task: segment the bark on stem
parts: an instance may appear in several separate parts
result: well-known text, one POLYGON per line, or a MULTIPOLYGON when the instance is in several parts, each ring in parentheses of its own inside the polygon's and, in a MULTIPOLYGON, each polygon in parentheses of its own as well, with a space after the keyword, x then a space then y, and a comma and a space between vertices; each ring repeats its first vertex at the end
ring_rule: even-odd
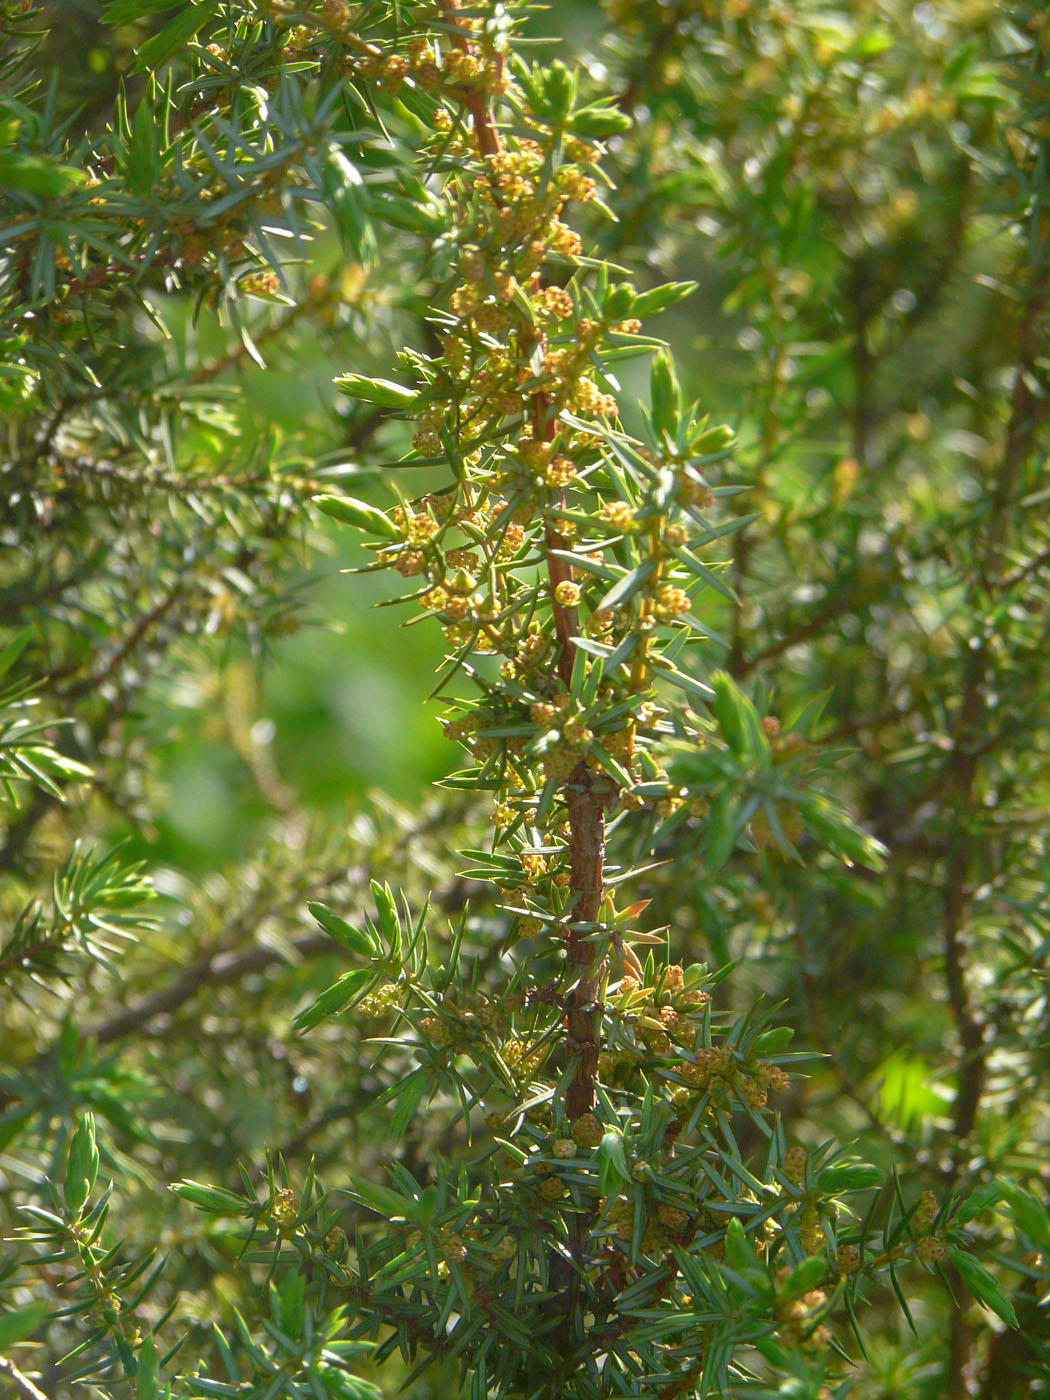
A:
MULTIPOLYGON (((595 1086, 599 1048, 597 999, 605 963, 589 935, 599 918, 604 892, 605 809, 613 792, 607 779, 579 761, 564 788, 569 822, 569 860, 572 901, 567 942, 567 963, 571 984, 565 1001, 565 1044, 575 1068, 564 1106, 570 1119, 589 1111, 595 1103, 595 1086)), ((555 593, 560 582, 572 582, 572 567, 556 555, 568 545, 551 520, 544 524, 545 558, 557 645, 555 668, 562 685, 570 686, 576 654, 572 639, 578 632, 577 609, 560 603, 555 593)), ((477 152, 483 157, 498 153, 502 146, 483 91, 467 86, 461 95, 470 115, 477 152)), ((533 395, 529 409, 534 441, 552 442, 557 428, 549 396, 541 391, 533 395)), ((472 52, 469 35, 457 25, 458 0, 441 0, 443 11, 453 25, 452 42, 464 53, 472 52)))
MULTIPOLYGON (((949 1001, 962 1053, 952 1114, 954 1139, 949 1180, 953 1182, 960 1173, 978 1117, 986 1084, 989 1047, 985 1040, 983 1017, 975 1004, 967 973, 968 952, 966 923, 971 897, 971 841, 968 823, 974 810, 983 736, 988 714, 988 674, 992 656, 992 639, 986 632, 965 662, 963 695, 947 770, 946 795, 957 815, 949 845, 942 898, 945 971, 949 1001)), ((1037 363, 1043 348, 1043 320, 1050 290, 1050 259, 1044 249, 1032 281, 1018 333, 1019 354, 1000 473, 991 498, 987 530, 978 554, 976 600, 984 605, 1002 594, 1007 539, 1015 504, 1038 431, 1049 415, 1044 396, 1033 388, 1037 363)), ((953 1400, 962 1400, 971 1393, 969 1378, 971 1339, 963 1308, 956 1306, 951 1314, 946 1394, 953 1400)), ((953 1285, 958 1282, 953 1268, 948 1275, 953 1285)))
MULTIPOLYGON (((612 794, 607 780, 581 761, 570 774, 565 793, 569 824, 570 889, 573 897, 567 944, 567 968, 572 981, 566 999, 566 1045, 575 1069, 565 1100, 566 1114, 570 1120, 593 1109, 599 1044, 598 996, 605 965, 589 935, 599 918, 604 892, 605 809, 612 794)), ((559 582, 572 580, 572 568, 555 554, 568 544, 549 521, 545 527, 547 571, 558 647, 556 668, 563 685, 570 686, 576 651, 571 638, 578 633, 578 610, 560 604, 555 593, 559 582)), ((535 404, 534 435, 538 441, 553 438, 553 420, 548 417, 545 404, 535 404)))
POLYGON ((47 1395, 9 1359, 0 1357, 0 1375, 6 1376, 18 1394, 25 1400, 50 1400, 47 1395))
MULTIPOLYGON (((476 87, 466 86, 463 91, 463 101, 470 114, 479 155, 484 157, 499 152, 500 146, 498 134, 492 122, 484 94, 476 87)), ((457 16, 460 0, 440 0, 447 18, 455 25, 451 38, 456 47, 466 54, 472 52, 468 34, 458 27, 457 16)))
POLYGON ((577 975, 566 1001, 566 1030, 568 1050, 577 1063, 565 1100, 566 1113, 570 1120, 590 1111, 595 1102, 595 1084, 599 1049, 597 1000, 605 963, 596 953, 596 944, 588 940, 588 925, 598 922, 604 891, 605 808, 609 798, 608 783, 580 762, 572 774, 566 794, 570 831, 570 863, 571 887, 575 897, 568 942, 569 972, 577 975))

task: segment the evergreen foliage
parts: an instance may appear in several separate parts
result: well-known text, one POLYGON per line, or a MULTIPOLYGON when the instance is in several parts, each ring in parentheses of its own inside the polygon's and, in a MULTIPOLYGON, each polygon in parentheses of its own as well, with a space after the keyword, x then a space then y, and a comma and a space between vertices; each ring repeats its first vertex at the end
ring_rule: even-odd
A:
POLYGON ((110 1, 99 9, 0 3, 0 472, 0 982, 0 1377, 23 1400, 74 1395, 358 1399, 397 1393, 541 1400, 690 1396, 1032 1400, 1050 1393, 1046 1067, 1050 777, 1041 703, 1049 685, 1047 497, 1050 23, 1040 6, 862 4, 619 3, 545 14, 526 4, 110 1), (337 590, 346 614, 377 600, 441 639, 440 716, 463 764, 414 807, 377 795, 346 819, 312 799, 259 694, 311 620, 308 570, 342 553, 360 575, 337 590), (219 734, 245 786, 236 857, 194 867, 167 826, 167 789, 194 733, 219 734), (578 53, 544 36, 563 21, 578 53))

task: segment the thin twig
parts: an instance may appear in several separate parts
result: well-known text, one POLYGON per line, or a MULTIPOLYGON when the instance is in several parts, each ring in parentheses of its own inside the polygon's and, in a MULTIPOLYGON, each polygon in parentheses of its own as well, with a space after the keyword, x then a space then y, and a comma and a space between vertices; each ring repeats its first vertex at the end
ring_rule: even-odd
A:
POLYGON ((627 86, 616 103, 625 114, 632 115, 644 88, 652 86, 662 57, 672 42, 682 21, 690 7, 683 0, 679 0, 668 19, 656 32, 645 57, 638 65, 627 86))
MULTIPOLYGON (((570 889, 574 897, 567 933, 567 960, 573 981, 566 998, 565 1044, 575 1067, 565 1101, 566 1115, 571 1119, 591 1110, 595 1101, 598 1052, 597 995, 604 963, 589 936, 598 920, 604 892, 605 811, 612 794, 611 784, 581 762, 575 767, 564 789, 569 822, 570 889)), ((545 548, 548 585, 558 646, 555 667, 562 684, 569 687, 577 654, 572 639, 580 632, 576 610, 558 601, 558 584, 572 580, 572 568, 557 555, 568 545, 550 519, 545 526, 545 548)), ((471 117, 476 147, 481 158, 498 153, 502 143, 483 94, 476 88, 466 88, 462 97, 471 117)), ((532 397, 530 409, 534 441, 549 442, 555 437, 556 423, 549 395, 540 389, 532 397)), ((452 40, 464 53, 472 48, 466 33, 455 27, 452 40)), ((455 26, 459 0, 441 0, 447 17, 455 26)))
POLYGON ((49 1400, 45 1393, 41 1390, 12 1362, 6 1358, 0 1357, 0 1375, 6 1376, 24 1400, 49 1400))
MULTIPOLYGON (((992 654, 991 638, 986 632, 966 658, 962 696, 952 750, 945 770, 947 802, 957 815, 945 864, 943 894, 943 942, 948 999, 961 1049, 957 1084, 952 1113, 953 1138, 951 1179, 957 1177, 965 1160, 986 1083, 989 1047, 985 1042, 984 1023, 974 1003, 968 979, 964 922, 970 899, 969 881, 972 847, 969 829, 981 752, 981 739, 988 716, 987 673, 992 654)), ((1019 354, 999 477, 989 503, 988 523, 976 571, 976 591, 988 598, 1001 594, 1006 536, 1019 483, 1037 431, 1050 412, 1044 393, 1034 392, 1035 368, 1043 347, 1042 323, 1050 280, 1050 260, 1044 248, 1043 262, 1034 275, 1018 334, 1019 354)), ((947 1390, 950 1400, 961 1400, 970 1393, 967 1378, 971 1336, 961 1307, 951 1310, 947 1390)))

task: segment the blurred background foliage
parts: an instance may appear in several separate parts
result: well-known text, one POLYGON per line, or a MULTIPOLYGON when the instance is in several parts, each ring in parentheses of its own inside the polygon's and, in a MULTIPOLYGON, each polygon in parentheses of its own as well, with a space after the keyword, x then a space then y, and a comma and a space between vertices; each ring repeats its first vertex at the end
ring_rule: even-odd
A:
MULTIPOLYGON (((453 912, 481 893, 460 878, 454 852, 486 819, 432 784, 458 763, 425 696, 442 654, 431 629, 395 630, 388 580, 340 576, 366 556, 307 510, 309 495, 354 477, 354 492, 385 503, 381 464, 405 449, 405 428, 338 398, 336 373, 389 373, 402 344, 425 343, 433 283, 418 233, 385 221, 401 174, 361 157, 369 194, 352 214, 324 179, 313 240, 296 252, 289 205, 252 194, 237 228, 205 217, 191 192, 177 209, 150 209, 148 182, 105 183, 95 210, 87 186, 33 184, 32 160, 100 172, 122 82, 130 112, 160 104, 138 59, 171 15, 147 6, 3 2, 6 137, 31 165, 3 165, 4 430, 0 642, 30 630, 23 662, 40 691, 62 761, 96 771, 55 770, 65 804, 18 789, 4 814, 5 1001, 0 1012, 0 1215, 8 1238, 43 1166, 59 1177, 76 1111, 93 1108, 124 1232, 178 1254, 180 1271, 157 1294, 201 1345, 214 1308, 246 1301, 230 1234, 193 1220, 164 1188, 178 1177, 234 1182, 236 1161, 261 1175, 266 1150, 281 1149, 300 1176, 309 1153, 337 1173, 393 1154, 421 1163, 436 1148, 425 1133, 394 1148, 373 1100, 387 1082, 360 1047, 368 1027, 328 1025, 306 1041, 291 1034, 293 1012, 342 968, 337 950, 306 923, 308 897, 356 908, 371 872, 453 912), (144 861, 161 897, 116 971, 91 958, 91 930, 45 940, 38 964, 18 919, 81 840, 144 861), (131 225, 153 238, 132 276, 111 250, 131 225)), ((861 1141, 866 1159, 897 1166, 908 1189, 1013 1180, 1047 1191, 1048 694, 1046 340, 1050 25, 1041 4, 952 3, 573 0, 529 19, 542 54, 554 44, 636 120, 609 158, 615 217, 587 234, 640 285, 668 277, 697 281, 698 292, 652 327, 672 343, 689 394, 740 435, 729 475, 752 522, 727 548, 723 577, 739 601, 708 592, 701 672, 724 664, 783 725, 784 741, 840 752, 833 791, 890 851, 882 877, 817 855, 794 865, 760 823, 719 873, 679 859, 652 874, 655 923, 669 923, 684 960, 742 960, 724 996, 781 1000, 802 1044, 823 1056, 794 1087, 787 1118, 861 1141), (818 696, 823 714, 792 726, 818 696)), ((1025 1323, 1018 1340, 969 1303, 918 1289, 913 1337, 892 1300, 872 1302, 857 1394, 880 1399, 1047 1396, 1046 1262, 1032 1233, 987 1225, 1025 1323)), ((219 15, 152 67, 175 72, 184 109, 249 79, 219 15)), ((308 108, 348 63, 313 7, 318 20, 303 50, 308 108)), ((261 118, 272 150, 295 144, 295 106, 261 118)), ((54 1340, 40 1369, 47 1394, 63 1393, 71 1370, 54 1340)), ((391 93, 382 114, 402 135, 412 124, 391 93)), ((415 1382, 416 1395, 450 1394, 448 1377, 415 1382)), ((0 1269, 14 1277, 22 1253, 3 1244, 0 1269)))

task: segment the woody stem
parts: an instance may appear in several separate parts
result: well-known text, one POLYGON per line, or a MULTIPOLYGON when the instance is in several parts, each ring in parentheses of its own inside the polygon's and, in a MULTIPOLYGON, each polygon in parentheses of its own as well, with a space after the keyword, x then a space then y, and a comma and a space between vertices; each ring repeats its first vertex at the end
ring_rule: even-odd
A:
MULTIPOLYGON (((576 1068, 564 1102, 569 1119, 589 1111, 594 1105, 599 1040, 597 1002, 605 962, 589 937, 599 919, 604 891, 605 809, 612 795, 608 782, 581 761, 574 768, 564 788, 569 824, 569 865, 572 900, 567 943, 567 958, 570 986, 565 1003, 567 1048, 576 1068)), ((572 639, 579 631, 577 610, 558 601, 558 584, 572 581, 572 566, 557 556, 568 544, 551 520, 545 521, 545 556, 557 646, 555 668, 562 685, 570 687, 576 652, 572 639)), ((482 158, 498 153, 502 145, 482 90, 467 85, 462 98, 470 115, 476 149, 482 158)), ((541 391, 532 396, 530 415, 534 441, 550 443, 555 438, 556 422, 548 396, 541 391)), ((469 35, 456 23, 460 0, 440 0, 446 16, 455 26, 451 41, 464 53, 472 52, 469 35)))

